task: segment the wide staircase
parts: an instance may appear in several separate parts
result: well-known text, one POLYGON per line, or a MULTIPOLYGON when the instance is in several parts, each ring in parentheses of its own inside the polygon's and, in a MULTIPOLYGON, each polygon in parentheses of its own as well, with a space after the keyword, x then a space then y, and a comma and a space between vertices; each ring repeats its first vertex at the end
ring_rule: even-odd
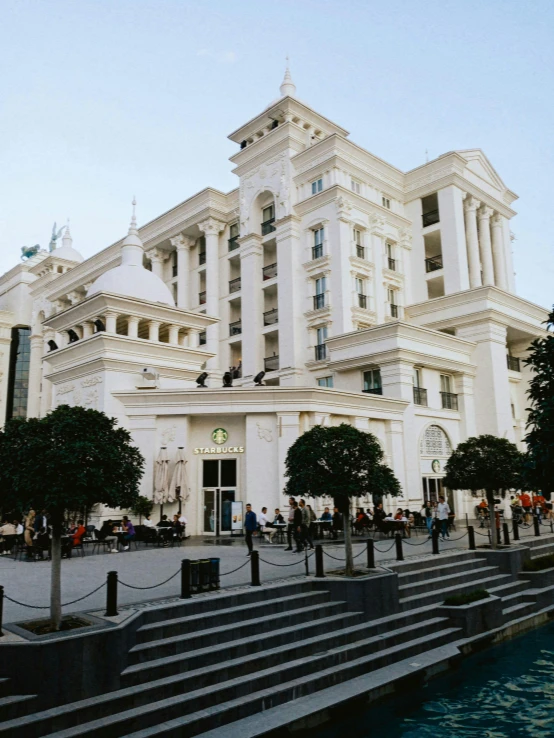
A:
POLYGON ((270 713, 286 714, 291 702, 307 695, 323 694, 350 680, 439 648, 460 638, 460 630, 448 626, 448 620, 430 612, 406 611, 380 620, 366 621, 362 613, 348 611, 346 602, 332 600, 328 591, 310 581, 276 585, 232 594, 201 598, 144 612, 144 623, 137 632, 137 642, 129 653, 129 662, 121 677, 121 690, 4 722, 0 727, 0 738, 54 736, 58 738, 177 737, 195 736, 216 729, 219 736, 245 735, 241 723, 252 719, 261 728, 270 713))
POLYGON ((10 678, 0 678, 0 725, 7 721, 16 719, 27 714, 32 711, 36 695, 23 695, 13 694, 12 684, 10 678))

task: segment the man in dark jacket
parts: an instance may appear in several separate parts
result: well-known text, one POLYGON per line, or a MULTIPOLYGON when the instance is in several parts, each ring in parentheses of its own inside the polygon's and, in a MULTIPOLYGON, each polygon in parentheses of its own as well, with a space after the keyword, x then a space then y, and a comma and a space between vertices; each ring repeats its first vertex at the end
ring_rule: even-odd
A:
POLYGON ((294 537, 296 544, 297 548, 296 549, 297 553, 301 553, 303 549, 302 540, 302 511, 297 502, 295 501, 293 502, 294 512, 294 516, 293 520, 294 528, 294 537))
POLYGON ((245 525, 245 540, 248 547, 248 551, 247 556, 251 555, 253 548, 253 544, 252 537, 253 533, 257 530, 257 518, 255 513, 253 512, 250 504, 246 504, 245 525))

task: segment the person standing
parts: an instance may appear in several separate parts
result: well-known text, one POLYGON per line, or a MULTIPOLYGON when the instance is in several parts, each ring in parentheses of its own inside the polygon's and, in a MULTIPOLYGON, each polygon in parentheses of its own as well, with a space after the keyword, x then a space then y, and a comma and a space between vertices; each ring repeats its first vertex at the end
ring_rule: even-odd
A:
MULTIPOLYGON (((287 547, 285 550, 289 551, 293 551, 292 544, 292 538, 295 533, 294 518, 295 509, 294 505, 295 501, 293 497, 289 497, 289 510, 288 514, 287 527, 287 547)), ((296 535, 295 538, 296 541, 296 535)))
POLYGON ((429 540, 432 536, 432 530, 433 520, 432 509, 429 502, 425 499, 422 510, 422 514, 425 519, 426 526, 427 526, 429 540))
POLYGON ((246 504, 245 525, 245 539, 248 549, 247 557, 251 555, 253 548, 253 542, 252 538, 253 534, 257 529, 257 521, 256 514, 252 510, 251 504, 246 504))
POLYGON ((314 548, 313 542, 311 538, 310 531, 310 526, 312 521, 309 508, 306 505, 305 501, 301 499, 299 504, 301 509, 301 517, 302 543, 304 547, 314 548))
POLYGON ((442 539, 445 540, 445 537, 450 537, 448 530, 448 525, 450 510, 448 503, 445 500, 444 496, 440 495, 439 498, 439 502, 437 508, 437 512, 438 518, 440 522, 440 531, 442 539))
POLYGON ((299 553, 303 551, 302 536, 302 510, 296 501, 293 500, 293 510, 294 516, 293 521, 294 533, 294 537, 296 544, 296 552, 299 553))

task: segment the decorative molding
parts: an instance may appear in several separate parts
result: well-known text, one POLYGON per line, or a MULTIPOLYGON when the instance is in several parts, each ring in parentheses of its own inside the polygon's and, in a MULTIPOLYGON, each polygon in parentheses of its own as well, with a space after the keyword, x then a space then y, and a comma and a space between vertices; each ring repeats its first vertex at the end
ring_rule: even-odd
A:
POLYGON ((91 387, 96 385, 102 383, 103 380, 101 376, 95 375, 97 376, 88 377, 82 380, 81 382, 81 386, 84 387, 91 387))
POLYGON ((198 224, 199 229, 204 232, 205 235, 218 235, 225 227, 225 223, 219 221, 212 217, 211 217, 198 224))
POLYGON ((67 394, 74 391, 76 385, 72 384, 65 384, 58 386, 56 394, 57 396, 67 394))
POLYGON ((196 244, 196 239, 190 236, 187 236, 180 232, 178 235, 169 239, 171 244, 171 245, 175 247, 177 251, 184 250, 189 250, 196 244))
POLYGON ((172 425, 162 431, 161 436, 162 444, 166 445, 171 442, 175 441, 177 430, 177 425, 172 425))
POLYGON ((273 438, 273 433, 271 429, 264 428, 258 423, 256 423, 257 429, 257 433, 259 438, 264 440, 267 442, 272 442, 273 438))

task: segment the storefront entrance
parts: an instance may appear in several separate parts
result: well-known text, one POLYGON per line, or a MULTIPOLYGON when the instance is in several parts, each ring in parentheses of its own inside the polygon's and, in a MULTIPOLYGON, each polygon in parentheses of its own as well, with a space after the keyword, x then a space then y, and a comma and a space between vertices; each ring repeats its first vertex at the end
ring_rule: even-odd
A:
POLYGON ((235 459, 211 460, 203 460, 203 533, 217 536, 221 534, 230 535, 232 528, 232 504, 236 499, 236 483, 237 479, 235 459))

